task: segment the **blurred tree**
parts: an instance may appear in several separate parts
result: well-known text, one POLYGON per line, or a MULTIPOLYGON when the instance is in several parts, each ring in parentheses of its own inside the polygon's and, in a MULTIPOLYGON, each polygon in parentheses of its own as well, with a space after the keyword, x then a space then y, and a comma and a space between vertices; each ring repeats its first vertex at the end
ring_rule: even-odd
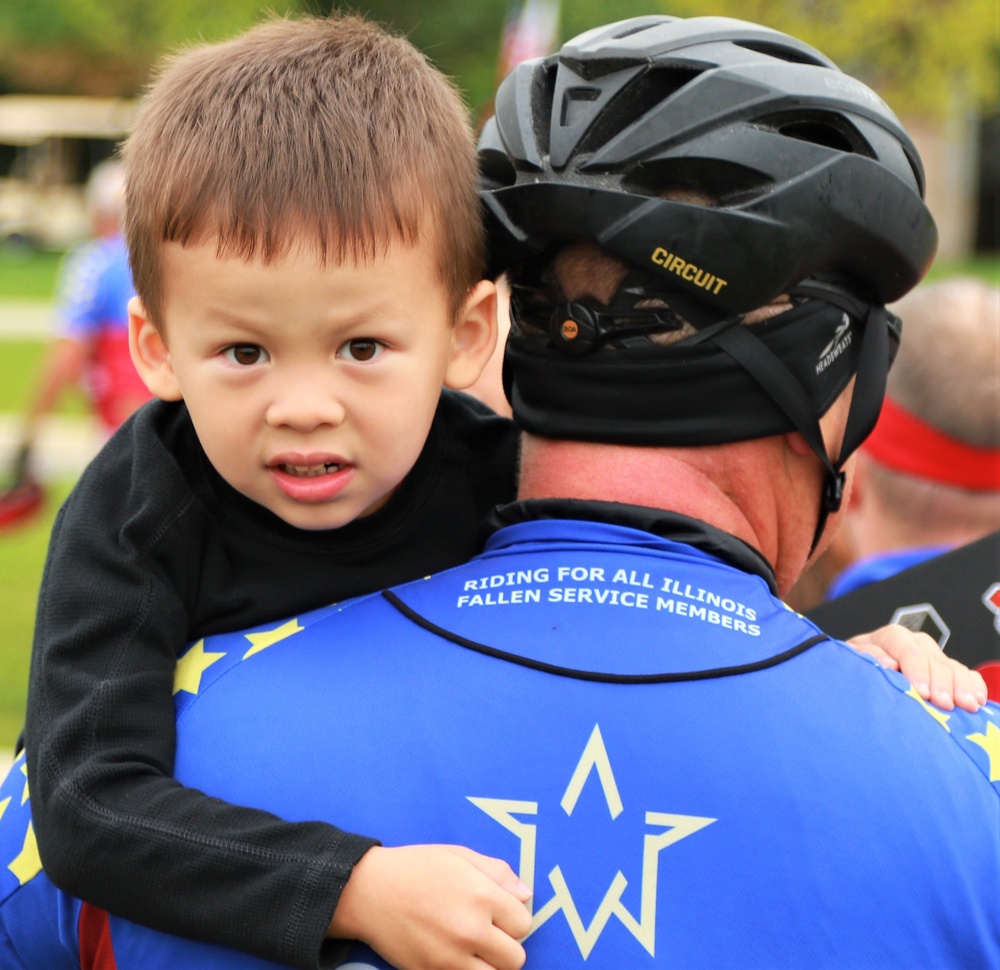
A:
MULTIPOLYGON (((507 0, 253 0, 0 0, 0 84, 8 90, 108 94, 136 94, 162 49, 195 39, 216 40, 248 26, 268 12, 304 11, 324 15, 335 9, 353 9, 405 33, 462 87, 474 111, 491 99, 507 0)), ((667 13, 682 16, 717 14, 755 20, 798 36, 818 47, 847 71, 868 81, 901 114, 944 113, 955 103, 996 103, 1000 89, 1000 24, 995 0, 930 0, 906 4, 893 0, 715 0, 709 5, 703 0, 577 0, 562 4, 561 35, 564 39, 595 25, 642 14, 667 13)))
MULTIPOLYGON (((692 16, 712 14, 752 20, 792 34, 816 46, 849 73, 867 81, 901 114, 943 114, 953 107, 956 97, 963 105, 996 103, 1000 89, 1000 21, 995 0, 930 0, 906 4, 893 0, 713 0, 710 4, 702 0, 575 0, 562 3, 560 35, 564 40, 598 24, 653 13, 692 16)), ((464 0, 363 0, 349 4, 333 0, 300 0, 317 12, 346 8, 358 10, 405 33, 464 88, 474 111, 492 98, 500 40, 509 0, 483 0, 473 5, 464 0)))
POLYGON ((474 115, 478 116, 481 107, 491 101, 495 85, 502 33, 509 0, 479 0, 475 4, 464 0, 354 0, 350 3, 319 0, 302 0, 304 6, 356 10, 404 34, 425 53, 437 66, 454 80, 466 96, 474 115))
POLYGON ((847 72, 868 82, 899 114, 944 115, 958 103, 964 107, 995 105, 1000 94, 1000 16, 996 0, 925 0, 905 4, 895 0, 711 0, 576 0, 563 6, 563 37, 569 37, 595 24, 643 14, 664 13, 679 16, 719 15, 754 21, 794 35, 818 48, 847 72))
POLYGON ((23 92, 123 95, 136 95, 148 77, 149 70, 162 51, 192 40, 217 40, 248 26, 268 10, 283 12, 296 9, 301 5, 295 0, 167 0, 0 0, 0 81, 7 90, 23 92))

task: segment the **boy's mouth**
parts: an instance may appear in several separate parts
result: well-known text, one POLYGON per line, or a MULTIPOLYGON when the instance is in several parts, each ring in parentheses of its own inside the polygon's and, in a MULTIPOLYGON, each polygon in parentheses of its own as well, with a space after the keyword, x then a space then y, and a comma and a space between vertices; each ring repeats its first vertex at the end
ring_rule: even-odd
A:
POLYGON ((345 491, 353 480, 358 469, 339 455, 328 452, 311 454, 289 453, 274 456, 269 466, 269 472, 277 488, 295 502, 311 504, 333 501, 345 491))
POLYGON ((339 463, 322 463, 324 464, 302 465, 282 464, 277 467, 282 471, 292 476, 305 478, 312 477, 316 477, 337 472, 345 466, 339 463))

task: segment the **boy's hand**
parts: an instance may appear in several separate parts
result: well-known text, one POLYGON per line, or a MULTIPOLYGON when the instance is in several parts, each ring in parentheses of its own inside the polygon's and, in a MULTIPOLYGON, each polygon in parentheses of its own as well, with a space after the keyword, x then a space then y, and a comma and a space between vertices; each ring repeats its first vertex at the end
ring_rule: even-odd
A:
POLYGON ((987 687, 981 675, 943 653, 934 640, 925 633, 916 633, 898 624, 892 624, 852 638, 846 642, 860 652, 871 654, 886 667, 900 671, 914 686, 921 697, 946 710, 950 710, 957 706, 974 714, 987 701, 987 687))
POLYGON ((361 940, 399 970, 520 970, 527 956, 519 941, 530 932, 532 920, 524 904, 532 894, 506 863, 459 846, 447 845, 417 845, 394 848, 376 847, 369 850, 356 866, 342 894, 327 936, 361 940))

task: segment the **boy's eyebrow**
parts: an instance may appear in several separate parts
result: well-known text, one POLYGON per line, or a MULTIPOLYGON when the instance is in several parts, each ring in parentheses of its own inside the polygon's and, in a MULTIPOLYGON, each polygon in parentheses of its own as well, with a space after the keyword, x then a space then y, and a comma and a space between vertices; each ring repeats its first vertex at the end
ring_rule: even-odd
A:
MULTIPOLYGON (((406 311, 395 305, 387 294, 373 294, 360 307, 353 301, 346 306, 331 303, 323 315, 323 323, 332 330, 347 331, 357 328, 366 329, 409 326, 413 323, 406 311)), ((266 311, 255 319, 256 310, 250 305, 245 311, 230 309, 222 305, 206 305, 199 314, 198 323, 203 327, 234 328, 253 335, 270 336, 274 333, 276 322, 266 311)))
POLYGON ((204 309, 201 315, 203 322, 227 325, 248 326, 252 327, 254 325, 252 320, 248 319, 247 315, 241 312, 234 312, 222 307, 209 306, 204 309))
POLYGON ((207 307, 197 316, 197 325, 212 336, 215 331, 238 330, 242 334, 253 336, 269 336, 275 331, 273 322, 269 323, 264 316, 255 321, 252 316, 241 312, 234 312, 221 307, 207 307))

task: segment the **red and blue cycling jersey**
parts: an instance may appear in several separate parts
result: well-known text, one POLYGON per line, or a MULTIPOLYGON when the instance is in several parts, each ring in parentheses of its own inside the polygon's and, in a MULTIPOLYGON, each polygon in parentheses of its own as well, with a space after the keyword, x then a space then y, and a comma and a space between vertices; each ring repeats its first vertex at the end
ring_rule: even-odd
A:
POLYGON ((137 405, 149 399, 150 395, 132 364, 128 343, 128 301, 134 294, 124 239, 118 234, 80 244, 68 254, 60 277, 55 310, 58 335, 80 342, 89 350, 84 375, 84 387, 94 411, 108 432, 115 430, 137 405))

